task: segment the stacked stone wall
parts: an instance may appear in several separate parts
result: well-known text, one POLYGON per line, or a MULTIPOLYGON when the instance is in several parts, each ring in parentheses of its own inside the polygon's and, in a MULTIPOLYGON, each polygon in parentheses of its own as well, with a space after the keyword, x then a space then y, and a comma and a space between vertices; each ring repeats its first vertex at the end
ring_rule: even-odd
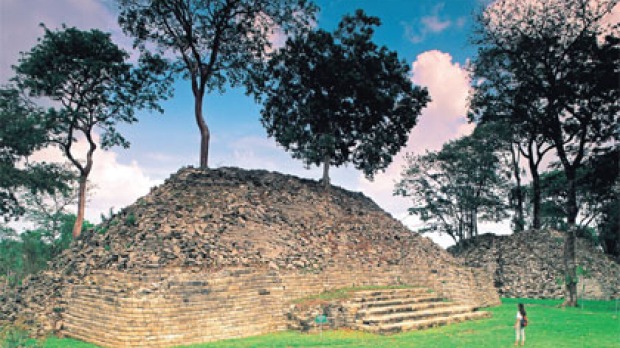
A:
POLYGON ((499 303, 498 298, 488 286, 475 288, 475 284, 491 284, 490 279, 485 273, 457 266, 447 271, 430 272, 424 269, 399 266, 384 268, 348 268, 326 270, 320 274, 288 272, 280 272, 273 270, 240 269, 208 273, 198 270, 178 269, 156 270, 132 276, 116 271, 95 272, 81 284, 74 286, 63 295, 67 302, 63 312, 62 332, 66 335, 108 347, 165 347, 263 334, 287 329, 286 315, 292 300, 334 289, 370 285, 394 285, 401 283, 435 289, 438 294, 481 306, 495 305, 499 303))
MULTIPOLYGON (((562 232, 550 230, 533 230, 507 236, 483 235, 476 238, 463 249, 450 249, 454 254, 460 257, 465 265, 484 269, 493 276, 495 285, 500 295, 504 297, 549 298, 564 298, 563 281, 564 277, 563 254, 565 236, 562 232)), ((580 270, 577 289, 579 298, 594 299, 606 299, 620 298, 620 265, 584 239, 578 238, 576 245, 576 261, 580 270)))

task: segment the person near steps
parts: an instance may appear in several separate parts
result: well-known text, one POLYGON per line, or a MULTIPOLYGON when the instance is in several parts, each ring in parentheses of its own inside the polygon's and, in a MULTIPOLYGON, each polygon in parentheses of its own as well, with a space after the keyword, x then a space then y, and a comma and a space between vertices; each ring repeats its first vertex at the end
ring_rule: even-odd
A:
POLYGON ((527 324, 527 320, 526 313, 524 306, 524 304, 520 303, 518 305, 518 310, 516 315, 515 328, 516 337, 514 345, 517 346, 520 340, 521 347, 525 345, 525 328, 527 324))

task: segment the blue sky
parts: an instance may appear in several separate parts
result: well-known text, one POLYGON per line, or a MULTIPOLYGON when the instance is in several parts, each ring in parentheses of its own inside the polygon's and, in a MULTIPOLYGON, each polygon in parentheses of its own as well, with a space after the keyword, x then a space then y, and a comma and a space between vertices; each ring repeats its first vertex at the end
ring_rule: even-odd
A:
MULTIPOLYGON (((363 1, 341 0, 333 1, 326 0, 318 2, 321 9, 318 20, 318 26, 332 31, 345 13, 352 13, 358 8, 364 9, 368 14, 378 16, 382 21, 382 26, 378 28, 375 37, 377 42, 397 51, 402 59, 412 63, 420 53, 433 50, 449 53, 455 61, 463 65, 476 51, 468 42, 471 22, 471 13, 478 5, 478 1, 454 0, 443 3, 432 1, 367 0, 363 1), (431 18, 426 23, 438 23, 430 29, 423 20, 431 18)), ((153 153, 157 150, 160 155, 192 154, 190 158, 184 160, 184 164, 196 164, 198 157, 198 133, 193 114, 193 99, 188 81, 179 80, 175 85, 175 97, 164 104, 166 110, 165 115, 146 116, 140 119, 140 124, 123 127, 123 133, 129 136, 133 142, 132 150, 119 152, 121 160, 129 160, 139 153, 153 153), (152 138, 166 139, 157 149, 152 147, 152 138)), ((229 165, 230 153, 239 149, 235 139, 243 139, 248 136, 267 137, 259 121, 259 106, 249 97, 245 96, 242 89, 228 89, 225 94, 213 93, 205 98, 205 113, 213 138, 210 162, 211 166, 229 165)))
MULTIPOLYGON (((331 31, 345 14, 360 8, 382 20, 382 26, 376 30, 375 41, 397 52, 411 66, 413 83, 428 87, 433 101, 423 113, 405 149, 395 158, 392 166, 372 182, 365 180, 362 175, 351 167, 342 167, 332 171, 333 183, 354 191, 362 191, 394 216, 415 227, 420 225, 415 219, 406 218, 407 200, 392 197, 393 183, 399 178, 404 153, 438 149, 442 143, 472 131, 464 119, 469 82, 464 66, 475 53, 475 47, 467 43, 471 30, 473 12, 483 5, 482 0, 447 0, 443 2, 423 0, 322 0, 317 2, 321 9, 317 25, 331 31)), ((113 207, 117 209, 132 203, 181 167, 188 165, 198 166, 199 136, 193 113, 193 99, 188 81, 175 82, 175 98, 163 103, 164 115, 140 113, 140 123, 118 127, 133 145, 127 150, 116 148, 106 152, 98 151, 95 155, 95 167, 91 179, 96 187, 91 193, 87 213, 87 219, 97 221, 99 214, 113 207)), ((316 179, 322 175, 319 167, 308 170, 268 138, 259 121, 259 106, 239 89, 228 89, 224 95, 214 94, 205 97, 204 110, 212 135, 209 163, 211 167, 230 166, 271 170, 316 179)), ((117 44, 129 48, 132 40, 123 36, 117 24, 113 2, 105 0, 1 0, 0 5, 0 83, 5 83, 12 74, 10 66, 17 62, 18 52, 30 50, 42 32, 39 23, 43 22, 50 28, 58 28, 63 23, 83 29, 97 28, 110 33, 117 44)), ((61 156, 51 149, 36 155, 35 159, 60 160, 61 156)))

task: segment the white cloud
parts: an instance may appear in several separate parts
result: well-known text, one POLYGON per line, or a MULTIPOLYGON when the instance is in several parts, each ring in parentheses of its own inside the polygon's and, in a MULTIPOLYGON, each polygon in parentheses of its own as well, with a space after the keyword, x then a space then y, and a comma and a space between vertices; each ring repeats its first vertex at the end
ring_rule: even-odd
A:
POLYGON ((420 20, 423 25, 424 30, 434 33, 442 32, 450 26, 452 22, 449 20, 442 20, 436 15, 423 17, 420 20))
MULTIPOLYGON (((161 184, 164 180, 154 179, 146 175, 143 170, 135 160, 128 164, 119 163, 118 154, 113 151, 106 151, 99 149, 94 152, 94 162, 92 170, 89 176, 89 181, 94 186, 87 191, 88 199, 86 209, 86 219, 92 222, 100 222, 100 213, 107 213, 111 207, 116 211, 132 203, 138 198, 148 193, 151 187, 161 184)), ((30 160, 60 163, 65 163, 66 159, 57 148, 48 147, 32 155, 30 160)), ((86 154, 87 142, 78 140, 74 146, 75 154, 86 154)), ((69 209, 76 212, 76 206, 69 209)))
POLYGON ((461 29, 465 23, 465 17, 460 17, 455 21, 445 16, 441 16, 440 13, 444 7, 444 3, 440 3, 432 8, 431 15, 424 16, 412 23, 401 22, 401 24, 404 28, 406 38, 413 43, 419 43, 425 40, 429 34, 434 34, 442 32, 454 26, 461 29))
MULTIPOLYGON (((418 85, 427 87, 433 101, 423 111, 417 125, 413 128, 406 146, 395 156, 394 161, 387 169, 385 173, 377 174, 373 183, 367 180, 359 174, 359 189, 376 201, 381 207, 410 225, 412 220, 401 218, 407 215, 407 209, 410 204, 408 200, 399 196, 393 196, 394 185, 399 179, 405 161, 404 157, 405 153, 414 153, 421 154, 428 150, 438 150, 447 141, 468 134, 473 130, 473 126, 466 123, 467 100, 470 89, 470 82, 468 72, 457 62, 453 62, 450 54, 434 50, 425 52, 417 56, 416 61, 412 64, 413 82, 418 85)), ((414 219, 414 226, 420 222, 414 219)))
POLYGON ((409 23, 401 22, 401 24, 403 27, 405 32, 404 34, 407 39, 411 42, 415 44, 422 42, 425 38, 425 35, 421 35, 423 34, 419 32, 416 32, 416 28, 415 30, 413 25, 409 23))

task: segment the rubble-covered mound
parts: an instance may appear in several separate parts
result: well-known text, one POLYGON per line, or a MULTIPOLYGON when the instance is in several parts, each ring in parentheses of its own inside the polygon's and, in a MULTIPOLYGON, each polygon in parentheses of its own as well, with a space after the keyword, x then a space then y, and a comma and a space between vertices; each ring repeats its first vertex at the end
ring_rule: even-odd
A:
MULTIPOLYGON (((454 255, 463 259, 466 265, 474 267, 483 267, 494 276, 495 285, 500 295, 506 297, 549 298, 564 298, 563 286, 564 272, 563 256, 565 235, 561 232, 552 230, 531 230, 505 236, 499 236, 491 234, 480 235, 459 248, 453 247, 448 250, 454 255)), ((579 279, 578 292, 580 297, 601 299, 620 298, 620 266, 610 258, 586 240, 577 237, 576 246, 576 259, 579 279)))
POLYGON ((84 238, 54 262, 52 268, 71 274, 86 275, 92 269, 106 269, 127 270, 168 266, 198 266, 211 269, 233 266, 265 265, 273 269, 294 268, 310 271, 320 270, 339 259, 354 259, 360 262, 376 264, 397 263, 414 243, 434 259, 453 259, 428 239, 415 236, 363 194, 350 192, 337 187, 331 187, 328 196, 319 182, 261 170, 245 170, 234 168, 207 170, 188 168, 182 170, 94 231, 85 233, 84 238))
MULTIPOLYGON (((212 170, 186 168, 173 175, 161 185, 93 230, 87 231, 51 264, 48 270, 27 279, 16 293, 0 295, 0 321, 23 321, 28 325, 37 324, 39 333, 62 329, 62 317, 68 302, 63 296, 73 284, 84 284, 94 272, 103 270, 137 274, 146 270, 185 267, 213 273, 231 267, 263 268, 277 272, 283 270, 316 273, 334 265, 369 265, 379 267, 398 264, 407 258, 407 264, 436 269, 444 264, 457 265, 452 256, 426 238, 411 232, 361 193, 353 193, 333 186, 327 196, 321 183, 266 171, 223 168, 212 170)), ((132 283, 119 281, 114 286, 114 294, 137 292, 132 283)))

